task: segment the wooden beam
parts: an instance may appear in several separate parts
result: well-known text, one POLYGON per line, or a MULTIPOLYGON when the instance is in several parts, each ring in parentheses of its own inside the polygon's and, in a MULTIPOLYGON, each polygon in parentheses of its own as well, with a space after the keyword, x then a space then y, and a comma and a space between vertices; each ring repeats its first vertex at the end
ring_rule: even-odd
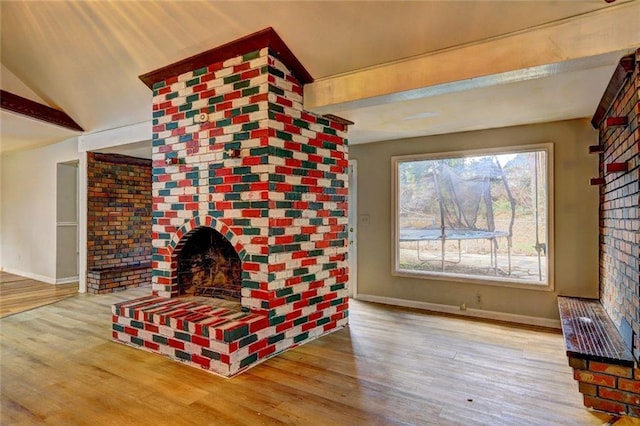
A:
POLYGON ((605 8, 594 12, 506 35, 380 65, 320 79, 304 87, 304 109, 320 114, 333 113, 337 114, 354 108, 385 104, 470 89, 551 76, 563 71, 564 65, 569 65, 568 71, 572 71, 571 63, 582 60, 585 66, 593 65, 590 61, 604 55, 636 49, 640 41, 637 29, 637 18, 640 11, 640 2, 631 2, 605 8))
POLYGON ((156 83, 181 74, 257 50, 267 47, 286 65, 302 85, 313 82, 313 78, 310 74, 277 34, 273 28, 269 27, 262 30, 212 49, 139 76, 142 81, 150 88, 156 83))
POLYGON ((598 105, 591 121, 592 126, 597 130, 599 128, 611 106, 612 103, 620 90, 626 79, 634 69, 635 63, 635 58, 633 54, 624 57, 620 60, 598 105))
POLYGON ((72 130, 77 131, 85 131, 75 121, 64 112, 39 103, 4 90, 0 90, 0 108, 9 111, 34 119, 52 124, 72 130))

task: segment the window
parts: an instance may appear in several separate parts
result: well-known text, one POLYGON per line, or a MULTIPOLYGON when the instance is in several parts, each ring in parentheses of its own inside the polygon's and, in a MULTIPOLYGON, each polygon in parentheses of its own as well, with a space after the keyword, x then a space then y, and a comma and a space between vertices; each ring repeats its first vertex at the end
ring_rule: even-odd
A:
POLYGON ((394 271, 396 275, 422 276, 446 280, 469 281, 550 288, 551 282, 552 225, 550 221, 552 154, 552 144, 489 150, 414 156, 393 157, 394 191, 393 237, 394 251, 394 271))

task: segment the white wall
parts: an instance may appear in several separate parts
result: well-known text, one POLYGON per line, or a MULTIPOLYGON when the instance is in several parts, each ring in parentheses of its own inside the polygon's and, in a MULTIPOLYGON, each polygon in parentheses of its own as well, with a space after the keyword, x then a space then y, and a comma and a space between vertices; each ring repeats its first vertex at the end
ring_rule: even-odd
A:
POLYGON ((23 151, 4 153, 0 156, 0 266, 3 270, 51 283, 56 283, 56 180, 57 163, 75 161, 79 159, 77 138, 71 138, 62 142, 44 147, 23 151))

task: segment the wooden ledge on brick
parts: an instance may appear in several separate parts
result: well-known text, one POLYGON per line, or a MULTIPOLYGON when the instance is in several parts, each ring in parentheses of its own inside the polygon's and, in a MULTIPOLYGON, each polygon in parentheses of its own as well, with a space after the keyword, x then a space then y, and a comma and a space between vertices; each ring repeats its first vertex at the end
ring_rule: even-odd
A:
POLYGON ((640 417, 640 370, 636 365, 636 361, 610 318, 598 300, 560 296, 557 300, 569 364, 573 369, 573 377, 579 384, 579 390, 583 395, 585 407, 604 412, 640 417))
POLYGON ((605 127, 606 129, 622 127, 626 126, 628 123, 628 118, 625 116, 621 116, 617 117, 607 117, 605 121, 605 127))
POLYGON ((626 162, 612 162, 614 163, 610 163, 606 164, 606 169, 607 173, 623 173, 628 171, 628 163, 626 162))
POLYGON ((600 153, 604 152, 605 148, 604 145, 600 144, 598 145, 590 145, 588 148, 589 155, 590 154, 600 153))

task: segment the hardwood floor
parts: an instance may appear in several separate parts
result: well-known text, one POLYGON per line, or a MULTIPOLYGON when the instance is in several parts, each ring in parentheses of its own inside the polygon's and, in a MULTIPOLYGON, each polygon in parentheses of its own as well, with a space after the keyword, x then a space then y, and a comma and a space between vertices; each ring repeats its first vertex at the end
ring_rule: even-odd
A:
POLYGON ((228 425, 260 425, 283 424, 318 425, 600 425, 612 418, 585 409, 565 356, 561 333, 428 314, 419 311, 351 301, 350 326, 269 360, 232 379, 221 378, 155 355, 110 341, 110 304, 150 293, 148 287, 109 295, 79 294, 56 303, 0 319, 1 381, 1 424, 228 425))
POLYGON ((64 284, 55 285, 41 282, 2 271, 0 271, 0 318, 56 302, 68 297, 71 297, 78 293, 78 283, 64 284))

